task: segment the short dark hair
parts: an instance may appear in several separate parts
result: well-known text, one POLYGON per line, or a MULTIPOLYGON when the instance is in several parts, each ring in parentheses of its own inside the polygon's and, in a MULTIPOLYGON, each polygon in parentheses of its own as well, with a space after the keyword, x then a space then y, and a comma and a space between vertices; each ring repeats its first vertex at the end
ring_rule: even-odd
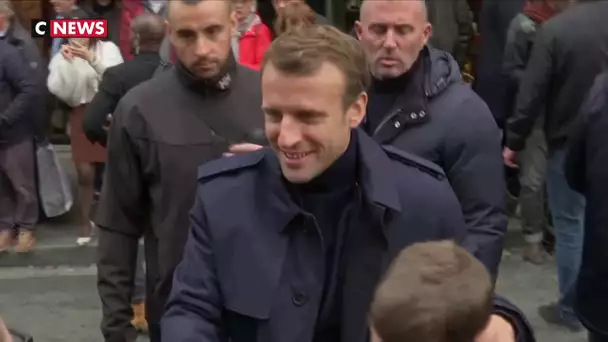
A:
POLYGON ((451 241, 417 243, 405 249, 396 257, 378 288, 371 307, 370 316, 373 328, 383 342, 425 341, 442 342, 471 342, 483 330, 491 316, 493 285, 490 275, 482 264, 464 249, 451 241))
POLYGON ((365 54, 357 40, 333 27, 322 25, 311 25, 300 29, 286 32, 275 39, 266 52, 262 65, 262 73, 266 65, 270 64, 279 71, 286 74, 298 76, 310 76, 318 72, 324 62, 332 63, 342 71, 345 77, 346 85, 344 96, 344 103, 346 107, 352 104, 362 92, 365 92, 370 82, 370 77, 365 54))

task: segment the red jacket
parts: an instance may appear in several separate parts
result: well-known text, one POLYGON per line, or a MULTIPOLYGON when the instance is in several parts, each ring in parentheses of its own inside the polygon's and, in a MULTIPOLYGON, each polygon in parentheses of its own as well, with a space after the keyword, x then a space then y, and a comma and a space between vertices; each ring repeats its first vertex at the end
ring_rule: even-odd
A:
POLYGON ((239 50, 239 63, 252 69, 259 70, 265 53, 272 41, 272 34, 268 27, 261 22, 257 22, 246 32, 243 35, 240 39, 239 50))
POLYGON ((123 8, 121 16, 120 31, 119 39, 120 43, 120 49, 123 56, 125 60, 129 60, 133 58, 132 52, 131 37, 131 28, 130 26, 133 19, 139 15, 145 12, 145 8, 142 0, 123 0, 122 7, 123 8))

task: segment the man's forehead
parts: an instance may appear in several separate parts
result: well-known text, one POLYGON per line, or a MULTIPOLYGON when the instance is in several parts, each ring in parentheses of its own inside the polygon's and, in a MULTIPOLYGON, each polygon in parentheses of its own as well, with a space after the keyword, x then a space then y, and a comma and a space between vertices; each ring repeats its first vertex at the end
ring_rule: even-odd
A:
POLYGON ((220 16, 222 18, 229 15, 231 11, 231 1, 213 0, 204 0, 197 2, 185 2, 182 0, 174 0, 169 2, 169 11, 168 15, 169 19, 184 20, 191 18, 200 18, 200 20, 208 20, 220 16))
POLYGON ((360 21, 364 23, 371 23, 400 24, 409 23, 420 20, 426 21, 426 6, 424 0, 365 0, 361 6, 360 15, 360 21))

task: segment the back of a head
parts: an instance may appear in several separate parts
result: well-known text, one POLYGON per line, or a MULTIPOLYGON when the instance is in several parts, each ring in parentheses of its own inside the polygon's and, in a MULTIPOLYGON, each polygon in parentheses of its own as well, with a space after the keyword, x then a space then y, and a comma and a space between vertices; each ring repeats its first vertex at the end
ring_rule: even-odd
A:
POLYGON ((370 312, 372 326, 382 342, 426 341, 431 342, 471 342, 486 326, 492 311, 492 299, 493 287, 490 275, 482 264, 461 247, 450 241, 415 244, 405 249, 396 257, 378 288, 370 312))
POLYGON ((282 73, 294 76, 312 76, 322 68, 324 62, 331 63, 341 70, 345 77, 346 85, 344 100, 346 105, 350 105, 361 93, 365 92, 370 82, 370 76, 367 70, 366 56, 360 45, 356 39, 331 26, 312 25, 297 30, 287 31, 272 42, 265 54, 262 66, 262 74, 265 67, 269 64, 282 73))
POLYGON ((277 18, 274 29, 277 36, 286 32, 299 29, 310 26, 315 24, 316 20, 316 13, 304 2, 291 2, 278 9, 277 18))
POLYGON ((145 12, 137 16, 131 23, 131 30, 136 37, 140 46, 145 45, 160 46, 165 36, 165 22, 163 18, 157 14, 145 12))

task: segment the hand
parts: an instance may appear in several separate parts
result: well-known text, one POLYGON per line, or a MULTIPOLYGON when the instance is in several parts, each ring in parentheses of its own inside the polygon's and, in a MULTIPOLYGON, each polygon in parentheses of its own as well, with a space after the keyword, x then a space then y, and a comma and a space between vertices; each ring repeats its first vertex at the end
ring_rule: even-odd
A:
POLYGON ((505 147, 503 151, 503 157, 504 163, 507 167, 514 168, 519 168, 515 161, 516 157, 516 152, 512 150, 507 147, 505 147))
POLYGON ((485 329, 475 338, 475 342, 515 342, 515 331, 512 325, 504 318, 498 315, 492 315, 485 329))
POLYGON ((62 55, 66 60, 71 61, 74 57, 72 53, 71 47, 67 44, 63 44, 65 45, 62 45, 60 51, 62 55))
POLYGON ((242 154, 256 151, 262 148, 263 148, 263 146, 255 144, 249 143, 243 143, 239 144, 235 144, 230 146, 229 148, 229 152, 222 154, 225 156, 232 156, 236 154, 242 154))
POLYGON ((103 126, 102 128, 107 132, 108 132, 110 127, 112 123, 113 118, 112 114, 108 114, 106 117, 106 121, 103 126))
POLYGON ((11 336, 2 319, 0 319, 0 341, 12 342, 13 340, 11 336))
POLYGON ((75 42, 73 42, 69 47, 73 56, 81 58, 89 62, 91 62, 94 60, 95 56, 91 50, 87 47, 75 42))

